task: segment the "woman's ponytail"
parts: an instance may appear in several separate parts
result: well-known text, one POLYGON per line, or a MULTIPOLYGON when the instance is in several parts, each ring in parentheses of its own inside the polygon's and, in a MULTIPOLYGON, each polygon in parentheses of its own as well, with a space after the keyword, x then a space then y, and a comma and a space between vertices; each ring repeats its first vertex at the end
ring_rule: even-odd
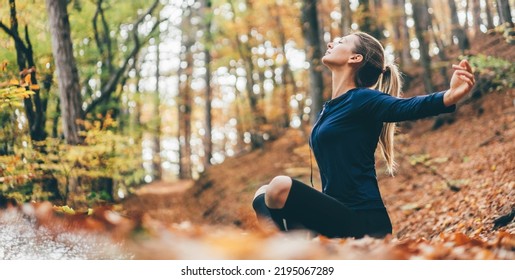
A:
MULTIPOLYGON (((363 61, 359 67, 354 78, 355 83, 357 87, 375 88, 380 91, 395 97, 400 97, 401 93, 402 83, 401 75, 396 65, 390 64, 385 64, 385 60, 384 49, 381 44, 377 39, 366 33, 360 32, 354 33, 358 38, 354 50, 355 53, 363 55, 363 61)), ((394 158, 394 143, 395 123, 384 123, 382 131, 379 140, 381 152, 386 161, 388 173, 393 175, 396 165, 394 158)))
MULTIPOLYGON (((376 89, 380 91, 388 94, 395 97, 401 97, 402 82, 401 75, 399 71, 397 66, 393 64, 389 64, 384 68, 382 73, 379 78, 376 89)), ((396 124, 394 123, 384 123, 381 134, 379 139, 379 143, 381 150, 381 152, 386 161, 387 169, 389 174, 393 176, 396 167, 396 163, 394 157, 394 136, 396 124)))

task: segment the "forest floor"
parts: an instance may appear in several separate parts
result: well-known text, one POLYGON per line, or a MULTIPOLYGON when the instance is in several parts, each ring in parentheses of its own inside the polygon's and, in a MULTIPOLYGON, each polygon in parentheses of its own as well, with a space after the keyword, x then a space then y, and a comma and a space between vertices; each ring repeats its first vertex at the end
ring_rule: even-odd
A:
MULTIPOLYGON (((55 209, 49 202, 22 206, 20 211, 0 211, 0 259, 70 259, 74 258, 103 259, 373 259, 515 259, 515 224, 513 220, 515 205, 515 88, 490 92, 458 105, 457 112, 442 119, 443 125, 434 130, 435 118, 402 123, 396 137, 396 153, 399 167, 394 178, 387 176, 382 159, 377 158, 378 180, 383 199, 393 224, 393 234, 383 239, 364 238, 330 239, 322 237, 311 238, 303 231, 284 233, 258 225, 251 204, 255 190, 279 174, 288 175, 310 184, 310 153, 306 133, 300 130, 288 129, 274 141, 266 142, 262 149, 227 159, 221 164, 213 166, 197 181, 155 182, 141 187, 117 206, 95 209, 92 215, 55 215, 55 209), (80 231, 107 233, 115 242, 93 235, 86 234, 80 231), (34 229, 33 224, 46 226, 34 229)), ((513 46, 506 45, 501 37, 484 35, 472 51, 514 61, 513 46)), ((415 77, 405 95, 411 96, 423 93, 420 77, 415 77)), ((319 189, 318 171, 313 161, 314 186, 319 189)))
MULTIPOLYGON (((515 208, 515 88, 488 93, 459 105, 457 112, 443 119, 444 125, 434 130, 435 118, 403 123, 396 137, 396 151, 399 167, 394 178, 386 175, 382 159, 377 157, 378 180, 381 192, 393 224, 393 234, 382 241, 366 237, 360 240, 348 239, 327 239, 320 237, 310 240, 302 233, 285 235, 258 225, 251 204, 254 192, 277 175, 288 175, 310 184, 310 153, 306 134, 299 130, 289 129, 275 141, 266 143, 265 148, 232 158, 228 158, 224 163, 212 167, 196 182, 183 182, 175 183, 155 182, 140 189, 136 195, 123 202, 124 214, 162 225, 175 233, 182 232, 189 243, 199 250, 182 255, 175 250, 138 251, 145 259, 160 256, 173 258, 200 257, 209 251, 216 257, 241 258, 304 258, 371 259, 394 258, 451 259, 515 259, 515 225, 513 221, 496 225, 494 221, 499 217, 509 215, 515 208)), ((471 53, 482 53, 513 61, 515 55, 511 46, 506 45, 500 36, 485 36, 471 53)), ((404 93, 407 97, 424 93, 419 77, 415 77, 412 87, 404 93)), ((315 187, 319 188, 318 171, 313 162, 315 187)))

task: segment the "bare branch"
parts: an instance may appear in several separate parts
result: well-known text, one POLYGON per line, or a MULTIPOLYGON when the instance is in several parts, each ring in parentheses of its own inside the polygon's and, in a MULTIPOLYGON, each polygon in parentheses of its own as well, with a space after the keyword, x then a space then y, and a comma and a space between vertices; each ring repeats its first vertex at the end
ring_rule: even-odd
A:
POLYGON ((25 53, 27 52, 27 48, 24 43, 19 36, 19 35, 14 32, 5 25, 0 21, 0 29, 4 30, 4 32, 10 36, 15 42, 16 43, 20 46, 21 50, 25 53))
POLYGON ((156 22, 147 36, 141 41, 137 33, 138 31, 138 27, 144 20, 147 15, 152 14, 159 4, 159 0, 156 0, 148 10, 134 23, 135 27, 132 34, 133 35, 134 43, 135 44, 133 48, 125 59, 122 65, 115 73, 111 75, 109 80, 105 84, 102 88, 100 97, 93 100, 88 106, 85 111, 86 114, 91 112, 97 105, 109 99, 120 81, 120 78, 125 75, 129 67, 130 62, 134 59, 140 50, 143 45, 153 36, 154 32, 162 22, 166 20, 160 20, 156 22))

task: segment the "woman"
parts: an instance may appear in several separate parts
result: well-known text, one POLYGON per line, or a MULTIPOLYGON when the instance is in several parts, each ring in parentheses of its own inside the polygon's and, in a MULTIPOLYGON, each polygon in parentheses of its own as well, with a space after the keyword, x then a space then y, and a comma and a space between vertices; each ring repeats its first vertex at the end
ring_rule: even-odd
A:
POLYGON ((299 228, 304 228, 329 237, 352 237, 359 238, 364 236, 383 237, 392 232, 391 222, 380 195, 376 175, 374 153, 378 143, 390 174, 393 174, 395 165, 393 143, 395 122, 417 119, 454 111, 456 103, 471 90, 475 82, 469 63, 465 59, 453 67, 454 71, 449 90, 428 95, 409 98, 400 98, 401 84, 400 74, 396 66, 385 64, 384 50, 378 40, 365 33, 357 32, 329 43, 322 61, 332 72, 332 99, 325 103, 312 130, 310 144, 319 167, 322 184, 322 193, 288 176, 277 176, 268 184, 258 189, 254 198, 253 206, 260 221, 271 221, 283 231, 299 228))

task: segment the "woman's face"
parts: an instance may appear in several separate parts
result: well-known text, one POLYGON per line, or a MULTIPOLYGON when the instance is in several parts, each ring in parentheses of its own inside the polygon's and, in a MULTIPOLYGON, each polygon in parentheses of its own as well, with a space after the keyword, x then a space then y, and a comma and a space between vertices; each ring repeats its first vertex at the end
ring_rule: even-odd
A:
POLYGON ((352 34, 342 37, 337 37, 331 42, 327 43, 327 50, 325 54, 322 58, 322 63, 330 68, 336 66, 341 66, 349 63, 350 60, 356 55, 353 50, 355 49, 355 44, 359 38, 352 34))

